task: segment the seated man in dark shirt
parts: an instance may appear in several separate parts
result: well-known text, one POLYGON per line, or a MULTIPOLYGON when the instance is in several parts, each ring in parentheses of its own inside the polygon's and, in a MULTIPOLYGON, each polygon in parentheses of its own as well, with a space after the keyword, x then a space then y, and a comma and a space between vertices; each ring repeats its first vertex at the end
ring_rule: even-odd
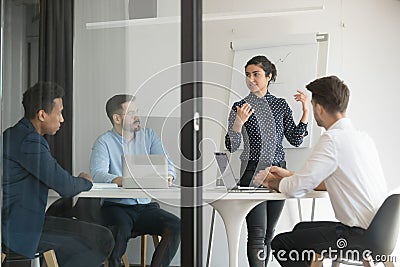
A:
POLYGON ((78 267, 99 266, 109 255, 114 245, 113 236, 107 228, 97 225, 78 221, 73 219, 45 216, 48 193, 48 189, 53 189, 63 197, 71 197, 81 192, 90 190, 92 186, 92 179, 87 173, 80 173, 76 178, 63 169, 51 155, 48 143, 44 137, 45 134, 52 135, 56 134, 64 120, 62 113, 64 90, 56 84, 41 82, 28 89, 23 95, 24 117, 15 125, 7 129, 3 134, 3 175, 2 240, 3 251, 12 252, 32 259, 36 252, 43 252, 51 249, 55 250, 56 255, 59 265, 63 267, 78 267))

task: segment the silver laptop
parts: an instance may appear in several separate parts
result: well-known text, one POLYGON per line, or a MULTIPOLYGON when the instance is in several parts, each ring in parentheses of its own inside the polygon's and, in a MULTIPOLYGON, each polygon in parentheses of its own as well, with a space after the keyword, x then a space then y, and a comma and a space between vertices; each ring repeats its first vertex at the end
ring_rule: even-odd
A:
POLYGON ((122 188, 143 189, 155 189, 168 188, 168 161, 164 155, 122 155, 122 188))
POLYGON ((224 152, 215 152, 215 157, 225 186, 228 191, 239 192, 247 192, 251 191, 258 192, 275 192, 271 189, 263 187, 247 186, 242 186, 238 185, 238 179, 236 179, 232 168, 229 162, 228 155, 224 152))

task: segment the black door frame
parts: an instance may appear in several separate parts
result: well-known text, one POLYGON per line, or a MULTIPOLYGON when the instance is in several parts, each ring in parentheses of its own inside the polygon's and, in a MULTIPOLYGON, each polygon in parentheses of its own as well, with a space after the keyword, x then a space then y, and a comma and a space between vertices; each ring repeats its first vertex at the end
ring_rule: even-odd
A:
POLYGON ((202 109, 202 63, 202 0, 181 0, 181 107, 181 133, 180 137, 181 149, 181 183, 182 187, 181 192, 181 266, 202 266, 202 170, 202 164, 200 154, 200 142, 202 138, 202 123, 201 119, 202 109))

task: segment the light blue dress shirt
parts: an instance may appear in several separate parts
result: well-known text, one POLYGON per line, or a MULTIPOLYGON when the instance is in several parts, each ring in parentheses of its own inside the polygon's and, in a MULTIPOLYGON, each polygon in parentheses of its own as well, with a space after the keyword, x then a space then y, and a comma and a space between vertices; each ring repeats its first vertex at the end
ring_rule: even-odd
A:
MULTIPOLYGON (((94 180, 94 182, 105 183, 110 183, 115 178, 122 175, 122 167, 121 156, 124 154, 166 154, 160 139, 152 129, 148 128, 143 128, 136 132, 135 138, 129 141, 125 141, 122 136, 117 133, 114 129, 108 131, 99 137, 95 142, 93 146, 90 161, 90 173, 94 180)), ((105 199, 109 201, 127 205, 146 204, 150 202, 150 199, 146 198, 139 198, 135 199, 131 198, 126 198, 122 199, 116 198, 105 199)), ((175 179, 176 177, 176 173, 170 160, 168 160, 168 172, 175 179)))

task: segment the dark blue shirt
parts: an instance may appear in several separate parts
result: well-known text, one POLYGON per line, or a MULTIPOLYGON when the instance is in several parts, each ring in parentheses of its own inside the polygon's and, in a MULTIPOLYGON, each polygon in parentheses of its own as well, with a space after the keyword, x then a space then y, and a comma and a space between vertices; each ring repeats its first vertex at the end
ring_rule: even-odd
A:
POLYGON ((269 164, 276 164, 286 159, 282 143, 284 135, 291 145, 298 147, 303 142, 303 138, 308 135, 307 128, 307 124, 300 122, 296 125, 293 118, 292 111, 285 99, 275 97, 268 92, 265 96, 260 98, 251 93, 246 97, 240 101, 233 104, 232 109, 229 115, 228 124, 228 132, 225 137, 225 146, 231 152, 235 152, 239 147, 243 139, 243 151, 239 158, 243 161, 251 160, 263 162, 269 164), (249 103, 254 110, 254 112, 244 124, 241 133, 234 132, 232 129, 236 116, 237 106, 241 107, 245 102, 249 103))
POLYGON ((63 197, 68 197, 73 196, 83 191, 91 190, 92 183, 81 177, 75 177, 70 174, 59 165, 56 160, 51 154, 49 146, 45 138, 37 132, 31 122, 27 119, 23 118, 14 126, 6 130, 3 134, 3 178, 2 182, 3 188, 2 222, 2 243, 16 253, 32 258, 36 252, 43 228, 45 217, 45 212, 49 188, 53 189, 63 197))

